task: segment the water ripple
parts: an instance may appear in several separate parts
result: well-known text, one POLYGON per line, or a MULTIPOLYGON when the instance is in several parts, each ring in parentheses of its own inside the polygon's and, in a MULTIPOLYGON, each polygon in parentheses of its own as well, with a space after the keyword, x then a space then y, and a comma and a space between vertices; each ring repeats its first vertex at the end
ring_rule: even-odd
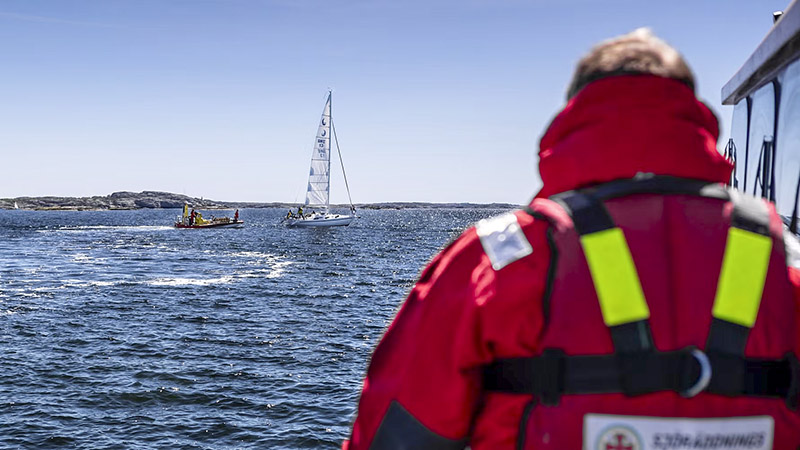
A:
POLYGON ((285 210, 239 210, 248 225, 239 230, 175 230, 168 225, 178 211, 44 212, 0 211, 0 353, 0 448, 89 449, 262 449, 337 448, 347 435, 369 355, 426 260, 468 225, 498 211, 462 210, 365 211, 349 228, 290 230, 277 225, 285 210))

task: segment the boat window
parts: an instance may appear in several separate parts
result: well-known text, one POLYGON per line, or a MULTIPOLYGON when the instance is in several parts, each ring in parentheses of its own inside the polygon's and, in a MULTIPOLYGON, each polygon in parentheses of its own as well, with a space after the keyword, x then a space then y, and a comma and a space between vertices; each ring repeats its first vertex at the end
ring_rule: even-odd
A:
POLYGON ((753 193, 771 201, 775 202, 775 148, 772 136, 765 136, 758 153, 758 158, 755 182, 753 186, 753 193))
POLYGON ((747 156, 747 136, 748 112, 747 99, 742 99, 735 105, 732 120, 731 137, 726 148, 727 152, 726 156, 734 163, 735 169, 731 185, 735 188, 746 189, 745 179, 745 175, 747 156))
POLYGON ((776 144, 776 161, 777 175, 776 204, 778 212, 785 218, 790 217, 797 201, 797 191, 800 180, 800 61, 796 61, 785 69, 779 78, 781 85, 781 93, 776 144))
POLYGON ((771 153, 775 119, 775 106, 774 85, 771 83, 764 86, 754 93, 752 97, 752 107, 750 117, 750 130, 748 138, 748 145, 745 181, 745 191, 760 196, 767 194, 762 189, 768 185, 771 179, 764 180, 763 175, 764 170, 770 171, 772 164, 771 153), (763 150, 769 150, 769 154, 765 155, 763 150), (757 175, 760 181, 756 184, 756 181, 757 175), (768 163, 765 168, 764 162, 768 163), (768 160, 764 161, 766 155, 768 160), (770 145, 765 145, 768 141, 770 145), (762 176, 758 176, 761 171, 762 176))

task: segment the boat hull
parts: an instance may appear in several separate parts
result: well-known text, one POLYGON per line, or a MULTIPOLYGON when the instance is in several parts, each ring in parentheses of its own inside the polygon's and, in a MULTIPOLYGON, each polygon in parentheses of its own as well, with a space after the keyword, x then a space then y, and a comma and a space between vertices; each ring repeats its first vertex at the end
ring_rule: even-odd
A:
POLYGON ((194 229, 205 228, 238 228, 243 226, 244 222, 240 220, 239 221, 219 222, 212 222, 201 224, 187 225, 177 221, 174 225, 177 228, 190 228, 194 229))
POLYGON ((355 216, 319 216, 315 217, 302 219, 287 219, 286 224, 290 227, 323 227, 348 226, 353 220, 355 216))

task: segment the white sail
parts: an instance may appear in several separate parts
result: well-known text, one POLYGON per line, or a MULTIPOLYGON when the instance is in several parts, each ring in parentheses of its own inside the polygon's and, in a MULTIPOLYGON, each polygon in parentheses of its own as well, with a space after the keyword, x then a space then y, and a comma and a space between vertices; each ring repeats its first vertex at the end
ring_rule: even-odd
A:
POLYGON ((328 209, 329 205, 330 181, 331 117, 331 95, 329 94, 323 110, 312 154, 307 192, 305 202, 306 206, 328 209))

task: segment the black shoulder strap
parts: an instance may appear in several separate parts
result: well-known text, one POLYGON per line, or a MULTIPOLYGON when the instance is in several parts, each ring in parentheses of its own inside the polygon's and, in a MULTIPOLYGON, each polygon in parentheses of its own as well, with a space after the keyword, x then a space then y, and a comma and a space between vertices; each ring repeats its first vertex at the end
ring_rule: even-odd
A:
MULTIPOLYGON (((745 195, 737 191, 730 191, 730 198, 733 205, 731 217, 731 227, 758 235, 770 237, 769 224, 770 220, 769 211, 766 204, 762 199, 745 195)), ((750 328, 746 326, 716 317, 713 317, 706 345, 706 351, 716 352, 743 357, 750 328)))
MULTIPOLYGON (((591 192, 581 191, 571 191, 550 198, 562 206, 572 219, 576 230, 583 241, 583 237, 596 233, 614 229, 616 225, 611 217, 602 201, 591 192)), ((615 351, 624 354, 651 351, 654 347, 651 329, 648 319, 627 322, 613 325, 608 325, 615 351)), ((597 284, 603 281, 596 278, 593 272, 593 280, 597 289, 597 284)), ((638 276, 635 272, 632 276, 636 277, 638 284, 638 276)))

